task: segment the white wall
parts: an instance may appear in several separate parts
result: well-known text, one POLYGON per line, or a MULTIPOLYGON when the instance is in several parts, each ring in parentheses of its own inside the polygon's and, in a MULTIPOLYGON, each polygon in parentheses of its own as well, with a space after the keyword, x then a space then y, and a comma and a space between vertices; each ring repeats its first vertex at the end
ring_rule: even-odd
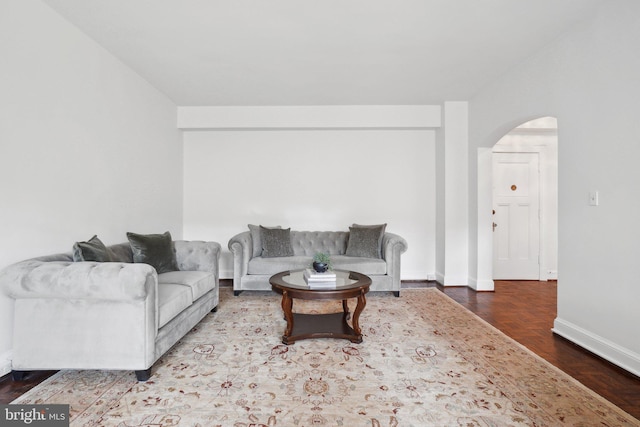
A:
POLYGON ((435 168, 436 194, 435 206, 436 210, 436 279, 439 283, 443 283, 446 266, 445 252, 446 248, 445 241, 446 232, 445 228, 447 223, 445 204, 445 195, 446 191, 445 187, 446 177, 445 157, 446 129, 442 127, 436 130, 435 168))
MULTIPOLYGON (((470 149, 472 154, 480 147, 490 147, 511 128, 530 119, 545 116, 557 116, 559 129, 558 180, 559 184, 558 311, 554 331, 640 376, 640 340, 638 336, 640 289, 640 264, 637 259, 640 248, 640 169, 637 164, 640 157, 640 122, 637 117, 640 106, 640 3, 633 0, 612 0, 601 8, 596 16, 578 26, 517 69, 513 69, 470 101, 470 149), (599 190, 600 206, 590 206, 587 196, 591 190, 599 190)), ((484 220, 478 225, 472 218, 470 236, 480 249, 474 256, 481 257, 480 248, 488 243, 477 237, 485 227, 484 220)), ((483 193, 470 194, 471 212, 483 219, 481 201, 488 197, 483 193)), ((482 178, 472 164, 478 160, 470 160, 471 181, 482 178)))
POLYGON ((467 151, 468 143, 468 102, 446 102, 444 108, 444 157, 443 161, 445 170, 444 175, 444 231, 443 235, 444 255, 444 269, 438 272, 437 279, 443 286, 453 286, 468 285, 468 173, 467 169, 468 157, 467 151))
MULTIPOLYGON (((70 251, 75 241, 88 239, 95 233, 107 244, 126 241, 126 231, 159 232, 170 230, 176 238, 182 236, 182 157, 180 132, 176 128, 176 107, 170 100, 38 0, 3 0, 0 4, 0 51, 3 57, 0 72, 0 189, 2 196, 0 215, 0 268, 17 261, 36 256, 70 251)), ((4 374, 10 357, 12 305, 9 299, 0 295, 0 374, 4 374)))
POLYGON ((222 277, 231 278, 233 264, 226 244, 232 236, 247 229, 247 224, 280 225, 297 230, 347 230, 352 223, 370 224, 386 222, 388 231, 399 234, 407 240, 409 248, 402 258, 402 279, 425 279, 435 273, 435 134, 433 130, 319 129, 291 129, 287 130, 226 130, 184 132, 184 238, 205 238, 221 242, 224 249, 221 264, 222 277))
POLYGON ((322 105, 318 106, 178 106, 178 127, 182 129, 242 129, 246 130, 267 129, 275 130, 280 129, 414 129, 437 128, 441 126, 441 106, 437 105, 322 105))

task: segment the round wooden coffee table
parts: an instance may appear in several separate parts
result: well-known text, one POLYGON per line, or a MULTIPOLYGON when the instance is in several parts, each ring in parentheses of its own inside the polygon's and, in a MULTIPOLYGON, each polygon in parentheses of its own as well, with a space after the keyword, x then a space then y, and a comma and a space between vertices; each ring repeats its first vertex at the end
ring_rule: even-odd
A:
POLYGON ((371 280, 368 276, 360 273, 348 271, 336 271, 336 286, 331 288, 311 289, 303 277, 303 270, 281 272, 274 275, 269 280, 273 290, 282 294, 282 307, 287 324, 282 340, 283 344, 292 344, 299 340, 313 338, 334 338, 347 339, 355 343, 359 343, 363 341, 359 321, 359 317, 366 304, 365 294, 369 291, 371 280), (343 311, 339 313, 323 314, 305 314, 292 312, 294 298, 306 300, 342 300, 343 311), (348 298, 357 298, 357 304, 352 316, 351 325, 347 324, 350 317, 349 308, 347 302, 348 298))

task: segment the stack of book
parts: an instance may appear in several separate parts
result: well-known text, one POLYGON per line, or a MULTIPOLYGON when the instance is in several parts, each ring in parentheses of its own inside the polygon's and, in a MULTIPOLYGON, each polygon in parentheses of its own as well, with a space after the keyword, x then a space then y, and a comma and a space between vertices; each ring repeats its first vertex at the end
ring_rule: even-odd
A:
POLYGON ((313 269, 307 268, 304 272, 304 278, 306 282, 310 289, 328 289, 336 287, 336 276, 335 272, 331 271, 327 271, 322 273, 317 272, 313 269))

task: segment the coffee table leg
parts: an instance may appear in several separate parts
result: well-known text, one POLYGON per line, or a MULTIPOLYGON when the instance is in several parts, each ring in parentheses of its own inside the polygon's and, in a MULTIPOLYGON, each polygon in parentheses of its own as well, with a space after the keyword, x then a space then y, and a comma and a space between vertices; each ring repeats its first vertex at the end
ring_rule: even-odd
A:
POLYGON ((294 321, 292 311, 293 300, 289 296, 287 291, 283 291, 282 296, 282 303, 281 303, 284 314, 287 324, 283 337, 282 342, 285 344, 289 344, 288 339, 291 335, 293 329, 293 325, 294 321))
POLYGON ((366 301, 364 289, 360 294, 357 299, 357 304, 353 314, 352 322, 352 326, 355 334, 358 340, 353 342, 362 342, 362 337, 361 330, 359 324, 359 317, 361 313, 364 309, 366 305, 366 301))
POLYGON ((348 301, 347 299, 343 299, 342 302, 344 317, 345 320, 348 320, 350 317, 349 309, 348 305, 348 301))

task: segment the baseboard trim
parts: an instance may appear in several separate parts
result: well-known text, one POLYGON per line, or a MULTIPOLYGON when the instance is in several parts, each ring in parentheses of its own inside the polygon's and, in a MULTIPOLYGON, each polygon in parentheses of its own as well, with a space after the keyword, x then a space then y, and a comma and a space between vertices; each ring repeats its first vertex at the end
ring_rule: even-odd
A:
POLYGON ((457 277, 449 275, 449 276, 444 277, 442 282, 441 283, 446 287, 451 286, 455 287, 464 286, 468 286, 468 277, 466 276, 462 277, 462 276, 457 277))
POLYGON ((233 269, 221 269, 219 273, 219 278, 222 279, 233 279, 233 269))
POLYGON ((1 354, 0 355, 0 376, 3 376, 11 372, 11 367, 12 353, 11 351, 7 351, 1 354))
POLYGON ((640 355, 588 331, 572 323, 559 318, 554 319, 554 325, 552 332, 566 339, 633 374, 640 377, 640 355))
POLYGON ((494 291, 495 289, 493 280, 479 280, 475 278, 469 278, 469 283, 468 287, 480 292, 481 291, 494 291))

